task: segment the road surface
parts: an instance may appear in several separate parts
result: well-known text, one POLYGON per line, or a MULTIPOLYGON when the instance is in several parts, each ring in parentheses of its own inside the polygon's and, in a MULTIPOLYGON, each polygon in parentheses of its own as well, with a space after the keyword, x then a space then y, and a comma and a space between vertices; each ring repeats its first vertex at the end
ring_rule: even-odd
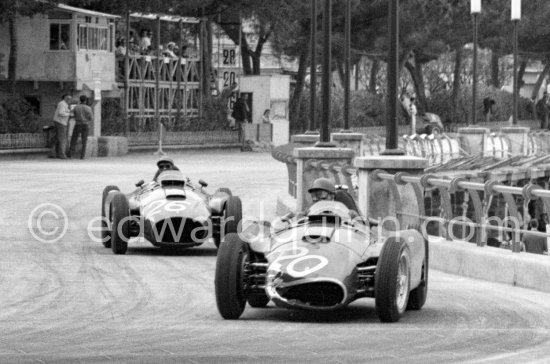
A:
MULTIPOLYGON (((130 245, 127 255, 116 256, 91 239, 87 231, 88 222, 99 215, 102 188, 113 183, 128 192, 139 179, 150 179, 155 172, 154 157, 148 154, 133 154, 120 158, 101 158, 89 160, 33 160, 0 162, 2 172, 0 225, 0 363, 54 363, 154 362, 193 363, 228 362, 306 362, 310 363, 373 362, 412 363, 472 362, 494 363, 547 362, 550 358, 550 294, 459 277, 431 271, 428 300, 423 311, 407 313, 398 324, 381 324, 377 318, 373 299, 363 299, 340 311, 322 314, 281 309, 270 305, 265 309, 247 308, 239 321, 223 321, 217 312, 213 284, 216 251, 212 243, 188 250, 164 253, 143 240, 130 245), (42 228, 49 233, 64 224, 62 212, 51 211, 57 204, 67 215, 67 230, 57 242, 39 242, 32 234, 38 227, 29 228, 29 216, 41 204, 47 204, 42 228)), ((209 189, 226 186, 242 198, 245 214, 258 215, 263 208, 267 219, 273 215, 277 193, 286 189, 286 167, 266 153, 248 153, 205 151, 172 154, 179 168, 193 180, 201 178, 210 183, 209 189)))

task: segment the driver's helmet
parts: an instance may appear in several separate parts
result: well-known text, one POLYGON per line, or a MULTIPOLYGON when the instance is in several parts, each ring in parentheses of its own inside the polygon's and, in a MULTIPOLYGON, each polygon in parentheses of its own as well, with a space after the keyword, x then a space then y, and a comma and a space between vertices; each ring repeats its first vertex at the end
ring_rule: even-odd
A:
POLYGON ((335 186, 333 182, 327 178, 317 178, 312 184, 308 191, 310 194, 313 202, 324 200, 333 200, 335 193, 335 186))
POLYGON ((157 162, 157 165, 160 171, 161 170, 169 170, 174 168, 174 163, 172 159, 168 157, 164 156, 165 157, 161 157, 157 162))

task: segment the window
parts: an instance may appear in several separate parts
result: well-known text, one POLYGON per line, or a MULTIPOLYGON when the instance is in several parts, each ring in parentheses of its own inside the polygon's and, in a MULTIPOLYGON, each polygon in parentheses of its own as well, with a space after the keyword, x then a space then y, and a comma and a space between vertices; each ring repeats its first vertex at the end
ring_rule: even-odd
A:
POLYGON ((98 26, 90 24, 79 24, 78 29, 78 48, 81 50, 97 50, 114 51, 111 43, 111 33, 110 29, 104 26, 98 26))
POLYGON ((70 24, 50 23, 50 50, 70 50, 70 24))

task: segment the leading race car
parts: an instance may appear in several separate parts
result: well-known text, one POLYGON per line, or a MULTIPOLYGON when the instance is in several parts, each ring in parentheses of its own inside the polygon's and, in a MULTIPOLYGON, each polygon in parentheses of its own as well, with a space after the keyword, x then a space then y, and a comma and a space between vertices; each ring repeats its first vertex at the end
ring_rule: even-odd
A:
POLYGON ((194 185, 189 179, 185 180, 181 172, 177 170, 167 170, 160 173, 155 181, 145 184, 142 180, 136 184, 137 189, 130 193, 122 194, 117 186, 108 186, 104 189, 101 208, 102 218, 102 242, 105 247, 111 247, 114 254, 125 254, 131 237, 143 236, 155 246, 166 247, 190 247, 200 245, 211 237, 218 247, 225 233, 235 233, 242 219, 242 206, 240 198, 233 195, 228 188, 220 188, 212 195, 205 192, 206 182, 199 180, 199 186, 194 185))
MULTIPOLYGON (((407 309, 419 310, 425 303, 428 286, 428 267, 429 249, 427 240, 416 230, 405 230, 390 234, 379 240, 370 230, 375 229, 360 218, 351 219, 349 207, 338 201, 321 201, 312 205, 305 217, 294 220, 280 230, 250 235, 242 234, 229 234, 218 250, 215 280, 215 288, 218 311, 224 319, 237 319, 242 315, 247 301, 251 307, 265 307, 270 300, 280 307, 311 310, 333 310, 347 305, 358 298, 374 297, 377 314, 382 322, 397 322, 407 309)), ((348 202, 353 201, 349 195, 340 201, 348 202)))

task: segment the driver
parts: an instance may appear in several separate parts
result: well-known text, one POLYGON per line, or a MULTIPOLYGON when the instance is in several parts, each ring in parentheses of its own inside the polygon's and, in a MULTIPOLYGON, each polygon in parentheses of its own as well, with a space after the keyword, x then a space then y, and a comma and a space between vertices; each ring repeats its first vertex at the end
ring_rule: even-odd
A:
POLYGON ((175 165, 172 159, 166 156, 162 156, 157 162, 157 165, 158 169, 153 178, 153 182, 154 180, 156 182, 158 177, 163 171, 168 170, 178 170, 179 172, 179 168, 175 166, 175 165))
MULTIPOLYGON (((312 200, 313 204, 322 201, 334 201, 336 192, 335 185, 330 179, 326 178, 317 178, 312 184, 308 191, 312 200)), ((290 212, 280 218, 284 221, 287 221, 295 217, 299 219, 307 215, 308 215, 309 209, 296 213, 290 212)), ((351 219, 353 219, 359 216, 355 210, 349 209, 351 219)))
POLYGON ((312 184, 308 191, 310 195, 313 202, 314 203, 321 201, 333 201, 335 194, 335 187, 333 183, 329 179, 325 178, 317 178, 312 184))

